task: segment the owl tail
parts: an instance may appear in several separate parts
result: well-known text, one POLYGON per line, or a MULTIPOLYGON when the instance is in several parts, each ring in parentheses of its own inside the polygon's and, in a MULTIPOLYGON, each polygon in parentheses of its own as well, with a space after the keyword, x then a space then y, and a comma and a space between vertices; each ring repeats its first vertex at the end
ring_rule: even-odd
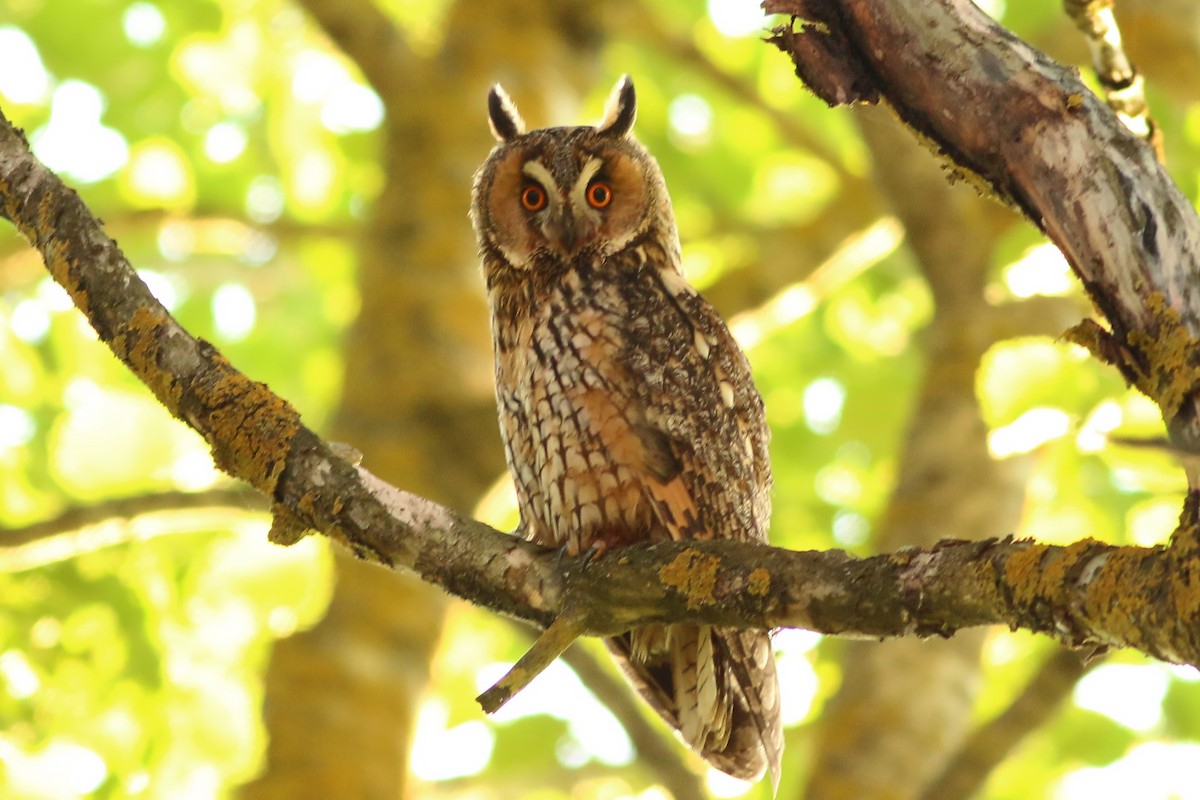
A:
POLYGON ((773 786, 777 791, 783 742, 775 661, 767 633, 701 626, 656 626, 606 641, 631 682, 663 718, 678 731, 686 743, 714 767, 730 775, 747 781, 759 780, 769 769, 773 786))

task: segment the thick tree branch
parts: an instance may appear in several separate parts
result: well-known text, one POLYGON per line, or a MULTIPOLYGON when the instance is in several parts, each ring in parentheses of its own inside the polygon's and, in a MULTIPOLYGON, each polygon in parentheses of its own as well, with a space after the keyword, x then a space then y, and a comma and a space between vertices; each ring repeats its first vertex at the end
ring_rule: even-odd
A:
MULTIPOLYGON (((765 0, 766 10, 792 16, 792 24, 776 29, 774 43, 791 56, 800 77, 829 104, 883 100, 924 139, 956 164, 962 175, 1021 209, 1060 248, 1111 329, 1086 322, 1069 331, 1069 337, 1119 369, 1125 377, 1161 407, 1174 448, 1187 454, 1200 450, 1200 218, 1157 160, 1151 147, 1139 139, 1068 69, 1005 31, 969 0, 930 0, 901 4, 875 0, 765 0)), ((1200 534, 1192 497, 1172 538, 1170 550, 1178 587, 1185 594, 1200 593, 1200 534)), ((1183 464, 1193 493, 1200 490, 1200 459, 1186 459, 1183 464)), ((1197 609, 1185 609, 1191 622, 1200 620, 1197 609)))
MULTIPOLYGON (((829 103, 883 100, 911 127, 975 180, 1023 211, 1060 248, 1111 327, 1111 332, 1085 326, 1073 336, 1116 367, 1161 407, 1176 444, 1183 450, 1200 451, 1200 418, 1195 390, 1200 382, 1200 347, 1200 219, 1145 143, 1133 135, 1075 73, 1005 31, 968 0, 930 0, 901 4, 872 0, 766 0, 766 9, 805 21, 801 28, 778 28, 774 42, 794 59, 798 73, 829 103)), ((1200 487, 1200 474, 1190 474, 1190 486, 1200 487)))
MULTIPOLYGON (((964 627, 994 623, 1046 633, 1069 645, 1127 645, 1168 661, 1200 664, 1200 583, 1178 568, 1165 548, 1112 547, 1088 539, 1065 547, 1010 540, 946 541, 936 546, 858 560, 842 552, 797 552, 740 542, 660 543, 628 547, 586 565, 503 533, 389 485, 334 455, 288 404, 239 373, 209 345, 190 336, 159 305, 80 199, 33 157, 21 135, 0 114, 0 209, 42 253, 52 274, 68 291, 105 342, 147 385, 164 405, 208 440, 219 467, 274 499, 276 514, 289 520, 275 529, 282 537, 300 527, 318 529, 365 559, 394 569, 403 568, 477 605, 546 626, 568 603, 586 610, 587 633, 610 635, 656 621, 700 622, 746 628, 802 627, 825 633, 872 638, 948 635, 964 627)), ((1198 499, 1192 495, 1182 524, 1194 526, 1198 499)))

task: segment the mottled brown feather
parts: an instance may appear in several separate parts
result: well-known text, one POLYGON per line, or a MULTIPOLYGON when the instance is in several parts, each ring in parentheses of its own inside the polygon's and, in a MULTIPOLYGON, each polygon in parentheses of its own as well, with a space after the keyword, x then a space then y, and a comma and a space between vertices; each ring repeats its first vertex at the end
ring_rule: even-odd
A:
MULTIPOLYGON (((499 93, 491 104, 492 126, 502 139, 476 176, 472 209, 491 309, 500 427, 527 538, 577 554, 651 540, 731 539, 765 542, 770 510, 771 480, 763 405, 753 383, 748 362, 715 310, 684 281, 672 209, 658 165, 627 132, 635 116, 632 84, 618 84, 601 127, 554 128, 521 133, 516 108, 499 93), (547 207, 534 212, 521 207, 519 193, 532 182, 547 192, 547 207), (601 210, 587 206, 584 191, 597 180, 611 188, 612 202, 601 210)), ((758 779, 768 769, 777 786, 782 745, 776 665, 767 633, 711 627, 655 625, 606 641, 634 688, 713 766, 739 778, 758 779)))

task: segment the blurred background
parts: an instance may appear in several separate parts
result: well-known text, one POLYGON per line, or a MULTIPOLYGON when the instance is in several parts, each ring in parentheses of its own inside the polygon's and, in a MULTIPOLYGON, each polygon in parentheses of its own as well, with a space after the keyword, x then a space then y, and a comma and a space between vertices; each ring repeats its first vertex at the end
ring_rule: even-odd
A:
MULTIPOLYGON (((486 308, 467 214, 471 176, 492 146, 484 112, 487 86, 501 80, 532 126, 593 122, 618 75, 632 73, 639 93, 638 136, 660 160, 675 202, 689 278, 718 306, 747 350, 768 409, 776 484, 772 542, 792 549, 842 548, 861 555, 951 537, 1030 536, 1059 544, 1090 536, 1118 544, 1164 542, 1174 525, 1186 483, 1167 454, 1110 444, 1107 436, 1154 437, 1163 428, 1155 406, 1058 334, 1090 312, 1062 257, 1026 221, 958 184, 881 109, 830 110, 803 89, 785 57, 761 41, 769 24, 752 0, 298 0, 9 0, 0 9, 0 109, 26 132, 36 154, 82 195, 159 298, 188 329, 297 406, 311 427, 363 450, 367 467, 387 480, 510 530, 516 519, 495 422, 486 308)), ((770 797, 770 791, 706 771, 625 690, 596 641, 577 647, 495 717, 485 717, 472 699, 525 650, 523 630, 402 576, 356 563, 314 536, 287 550, 267 544, 265 504, 216 473, 202 440, 167 414, 98 341, 26 243, 0 225, 0 796, 8 798, 615 798, 770 797)), ((1082 665, 1044 637, 982 629, 946 641, 844 642, 793 630, 777 634, 788 741, 780 798, 1200 798, 1200 674, 1121 652, 1082 665)), ((1153 115, 1164 132, 1169 171, 1192 199, 1200 176, 1200 8, 1188 0, 1129 0, 1117 9, 1131 54, 1146 75, 1153 115)), ((992 1, 986 8, 1020 35, 1086 72, 1087 47, 1056 4, 992 1)))

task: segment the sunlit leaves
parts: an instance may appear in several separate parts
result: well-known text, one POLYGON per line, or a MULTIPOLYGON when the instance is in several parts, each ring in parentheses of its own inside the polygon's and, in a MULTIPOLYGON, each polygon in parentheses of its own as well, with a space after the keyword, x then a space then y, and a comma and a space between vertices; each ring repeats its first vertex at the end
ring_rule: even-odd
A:
MULTIPOLYGON (((346 329, 358 312, 355 239, 383 180, 377 136, 383 121, 380 99, 296 6, 280 3, 43 0, 0 8, 0 106, 27 131, 39 155, 77 187, 180 322, 294 403, 317 428, 330 418, 339 398, 346 329)), ((870 549, 926 357, 921 337, 934 301, 869 186, 869 162, 850 113, 828 109, 800 85, 787 62, 760 42, 764 21, 755 3, 656 0, 645 4, 675 44, 656 48, 632 31, 610 31, 603 75, 585 103, 595 117, 616 73, 633 73, 641 96, 637 132, 662 164, 672 190, 689 276, 732 314, 750 354, 774 433, 774 542, 791 547, 870 549), (826 284, 809 275, 853 234, 880 229, 888 239, 872 253, 852 252, 826 284)), ((113 523, 135 542, 0 577, 0 795, 217 797, 260 767, 259 681, 269 641, 313 623, 331 592, 328 554, 313 540, 285 552, 265 544, 261 518, 238 513, 201 526, 192 515, 113 523)), ((203 443, 167 415, 95 340, 22 242, 0 230, 0 524, 21 525, 79 503, 169 488, 202 489, 217 479, 203 443)), ((991 349, 975 381, 993 455, 1029 472, 1025 519, 1017 533, 1060 543, 1087 536, 1146 545, 1164 541, 1174 523, 1183 482, 1171 454, 1109 441, 1161 435, 1159 412, 1083 351, 1044 336, 1002 342, 991 349)), ((483 720, 472 700, 482 680, 521 654, 526 641, 487 614, 461 609, 451 613, 420 722, 415 774, 425 789, 527 797, 657 796, 608 716, 565 667, 556 666, 506 718, 483 720)), ((988 798, 1047 796, 1057 781, 1068 799, 1139 770, 1154 770, 1169 788, 1173 766, 1195 758, 1193 746, 1154 738, 1196 739, 1200 691, 1193 675, 1129 660, 1101 676, 990 781, 988 798)), ((1063 261, 1028 225, 1007 233, 993 254, 988 300, 1000 305, 1031 297, 1078 293, 1063 261)), ((840 681, 839 644, 788 632, 780 636, 786 715, 797 740, 840 681)), ((991 718, 1014 696, 1047 650, 1043 639, 997 630, 984 648, 979 717, 991 718)), ((1177 176, 1195 194, 1200 114, 1190 103, 1152 96, 1177 176)), ((382 2, 419 55, 436 54, 444 39, 448 2, 382 2)), ((1026 35, 1061 43, 1064 20, 1052 4, 1010 5, 1006 20, 1026 35)), ((511 497, 501 485, 478 512, 498 527, 515 526, 511 497)), ((463 168, 460 228, 466 242, 468 169, 463 168)), ((946 531, 949 536, 1011 531, 946 531)))

